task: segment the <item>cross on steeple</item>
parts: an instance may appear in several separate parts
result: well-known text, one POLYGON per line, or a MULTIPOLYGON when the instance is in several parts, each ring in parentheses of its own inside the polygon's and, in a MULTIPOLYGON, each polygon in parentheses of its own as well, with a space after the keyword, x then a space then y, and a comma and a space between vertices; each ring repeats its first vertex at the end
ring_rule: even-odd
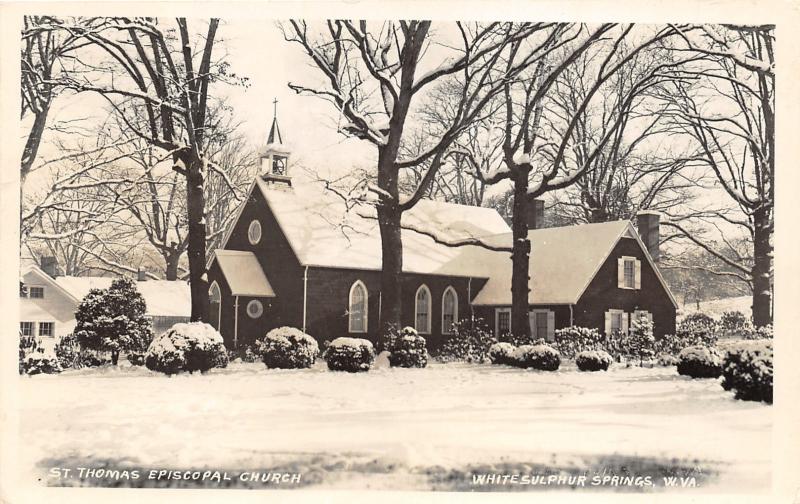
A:
POLYGON ((277 138, 277 143, 282 144, 282 139, 280 131, 278 126, 277 119, 277 105, 278 101, 275 97, 273 101, 274 110, 274 114, 273 121, 269 134, 267 143, 271 144, 275 143, 277 138))

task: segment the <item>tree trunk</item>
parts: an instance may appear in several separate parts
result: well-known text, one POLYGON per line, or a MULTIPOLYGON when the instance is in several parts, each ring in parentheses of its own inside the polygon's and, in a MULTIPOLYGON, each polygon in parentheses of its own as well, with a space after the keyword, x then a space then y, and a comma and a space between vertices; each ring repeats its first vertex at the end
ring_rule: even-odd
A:
POLYGON ((754 261, 752 270, 753 292, 752 310, 753 314, 753 324, 757 327, 772 324, 771 306, 772 302, 771 275, 772 254, 773 250, 770 241, 771 234, 770 217, 770 208, 763 206, 755 210, 753 215, 754 231, 754 261))
POLYGON ((531 334, 528 316, 529 308, 529 269, 531 245, 528 239, 528 178, 530 170, 530 165, 517 166, 516 175, 514 179, 514 195, 512 221, 513 244, 512 261, 512 298, 511 331, 516 338, 524 337, 529 338, 531 334))
POLYGON ((50 105, 49 106, 49 98, 42 110, 35 114, 33 124, 29 133, 25 144, 21 161, 20 183, 21 185, 25 182, 26 178, 29 173, 36 158, 41 141, 45 128, 50 105))
POLYGON ((186 167, 187 198, 188 236, 188 254, 191 301, 191 321, 198 321, 207 322, 209 318, 208 279, 206 272, 206 227, 204 215, 205 207, 204 187, 202 161, 192 153, 188 153, 186 167))
POLYGON ((174 252, 165 256, 166 269, 165 274, 165 279, 174 281, 178 279, 178 269, 180 257, 180 254, 174 252))
POLYGON ((380 341, 389 334, 389 329, 393 326, 399 329, 401 325, 401 285, 402 263, 401 218, 402 213, 396 203, 391 203, 377 206, 377 212, 381 238, 382 259, 381 282, 381 306, 379 327, 380 331, 379 336, 380 341))

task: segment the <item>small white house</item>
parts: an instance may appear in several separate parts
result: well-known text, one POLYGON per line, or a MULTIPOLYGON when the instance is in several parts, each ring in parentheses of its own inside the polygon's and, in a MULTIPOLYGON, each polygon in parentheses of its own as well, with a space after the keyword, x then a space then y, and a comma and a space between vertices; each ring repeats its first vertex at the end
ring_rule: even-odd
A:
MULTIPOLYGON (((37 266, 33 265, 24 269, 20 279, 20 334, 46 338, 59 338, 72 332, 76 324, 75 313, 81 300, 93 288, 103 289, 110 287, 113 277, 97 277, 51 276, 37 266)), ((156 334, 179 322, 189 321, 191 310, 191 297, 188 283, 181 281, 148 280, 137 282, 137 287, 143 296, 147 306, 147 315, 151 317, 156 334)))

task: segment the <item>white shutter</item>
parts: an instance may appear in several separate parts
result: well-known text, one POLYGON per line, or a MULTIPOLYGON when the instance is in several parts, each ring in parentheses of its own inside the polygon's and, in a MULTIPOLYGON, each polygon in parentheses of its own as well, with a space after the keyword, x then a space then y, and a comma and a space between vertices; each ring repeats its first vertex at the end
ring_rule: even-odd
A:
POLYGON ((607 336, 611 334, 611 327, 612 323, 611 320, 612 315, 610 311, 606 311, 605 314, 605 333, 607 336))
POLYGON ((547 316, 547 334, 546 339, 553 342, 554 338, 555 315, 553 311, 548 311, 547 316))
POLYGON ((618 258, 618 288, 624 288, 624 258, 618 258))
POLYGON ((629 323, 629 314, 624 312, 621 315, 622 322, 622 326, 621 330, 623 334, 627 334, 628 333, 629 323))
POLYGON ((530 332, 533 338, 536 339, 537 335, 535 333, 536 329, 535 312, 533 311, 529 311, 529 324, 530 332))
POLYGON ((634 288, 637 289, 641 289, 641 261, 637 259, 636 261, 635 259, 635 269, 634 288))

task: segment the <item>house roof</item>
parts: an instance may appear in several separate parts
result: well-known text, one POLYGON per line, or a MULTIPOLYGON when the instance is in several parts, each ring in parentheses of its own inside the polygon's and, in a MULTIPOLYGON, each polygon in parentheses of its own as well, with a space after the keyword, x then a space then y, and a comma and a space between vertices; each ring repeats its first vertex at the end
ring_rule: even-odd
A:
MULTIPOLYGON (((348 208, 343 198, 317 185, 297 185, 292 188, 275 188, 258 178, 256 184, 266 200, 301 265, 372 270, 381 270, 381 238, 374 205, 360 204, 348 208)), ((403 214, 403 272, 414 273, 488 278, 489 270, 462 258, 465 247, 451 247, 438 243, 424 232, 433 232, 442 242, 471 238, 480 238, 510 232, 510 228, 494 209, 427 200, 420 200, 414 207, 403 214)))
MULTIPOLYGON (((147 306, 147 314, 151 316, 164 316, 189 317, 191 313, 191 298, 189 284, 183 281, 148 280, 143 282, 136 282, 136 287, 144 298, 147 306)), ((53 281, 80 302, 92 288, 103 289, 110 287, 112 282, 116 278, 89 276, 85 277, 67 276, 58 276, 53 281)))
POLYGON ((247 251, 238 251, 217 249, 214 253, 221 270, 234 296, 275 297, 275 293, 254 253, 247 251))
MULTIPOLYGON (((530 230, 527 237, 531 242, 531 255, 529 289, 529 304, 576 304, 621 237, 635 238, 642 248, 671 299, 675 302, 669 289, 655 266, 633 227, 627 220, 610 222, 530 230)), ((477 260, 491 265, 493 273, 473 302, 477 305, 511 305, 511 262, 509 254, 483 250, 473 252, 477 260)), ((511 245, 512 235, 494 237, 495 242, 511 245)))

